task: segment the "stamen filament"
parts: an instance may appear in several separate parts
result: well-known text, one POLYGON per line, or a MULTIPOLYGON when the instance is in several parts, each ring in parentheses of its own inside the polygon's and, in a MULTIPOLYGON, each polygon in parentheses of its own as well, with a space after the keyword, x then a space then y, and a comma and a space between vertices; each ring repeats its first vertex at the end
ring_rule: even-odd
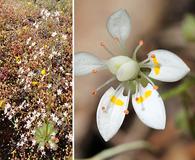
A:
POLYGON ((126 45, 123 45, 120 41, 118 37, 112 38, 115 40, 113 41, 117 43, 115 44, 117 44, 119 48, 123 53, 126 52, 128 53, 128 49, 124 46, 126 45))
POLYGON ((144 64, 140 64, 140 68, 149 68, 160 67, 160 64, 156 65, 157 64, 146 63, 144 64))
POLYGON ((147 63, 150 59, 148 58, 144 60, 139 63, 139 65, 142 65, 147 63))
POLYGON ((151 79, 142 72, 140 72, 141 76, 142 76, 147 80, 149 81, 147 82, 150 82, 154 88, 155 85, 151 79))
POLYGON ((133 53, 133 57, 131 57, 135 60, 136 60, 137 54, 137 53, 144 43, 142 39, 140 42, 139 40, 139 44, 135 49, 133 53))
POLYGON ((136 86, 136 90, 135 94, 136 92, 136 96, 137 98, 137 94, 139 93, 140 84, 140 80, 138 79, 135 80, 136 86))
POLYGON ((104 48, 111 56, 114 56, 114 53, 109 49, 108 48, 104 43, 105 42, 100 42, 100 46, 104 48))
MULTIPOLYGON (((136 83, 136 88, 138 89, 135 89, 139 91, 136 92, 136 101, 137 101, 139 96, 140 98, 143 93, 141 93, 142 89, 140 88, 142 87, 140 81, 138 79, 138 83, 136 80, 137 85, 136 83)), ((143 103, 141 103, 142 110, 144 111, 145 109, 143 103)))
POLYGON ((96 95, 99 90, 103 88, 107 85, 117 79, 115 78, 117 77, 112 77, 112 78, 108 80, 97 88, 92 92, 92 95, 96 95))

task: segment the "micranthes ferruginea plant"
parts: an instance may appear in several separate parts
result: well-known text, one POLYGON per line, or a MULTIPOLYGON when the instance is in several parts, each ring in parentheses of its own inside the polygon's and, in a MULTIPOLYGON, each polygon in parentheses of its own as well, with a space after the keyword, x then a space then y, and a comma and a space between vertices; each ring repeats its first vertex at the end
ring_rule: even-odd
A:
MULTIPOLYGON (((165 128, 166 122, 166 114, 163 101, 157 90, 158 88, 150 78, 165 82, 174 82, 183 78, 186 74, 190 72, 190 68, 175 54, 170 51, 162 49, 153 50, 148 54, 148 58, 140 62, 137 59, 137 55, 138 51, 143 44, 141 40, 133 53, 131 57, 120 55, 114 55, 103 43, 102 45, 112 56, 110 59, 102 60, 90 53, 82 52, 75 54, 75 60, 74 64, 75 70, 75 75, 78 76, 86 75, 91 73, 95 73, 101 70, 106 69, 112 73, 113 77, 96 89, 93 93, 94 94, 107 85, 115 80, 119 82, 118 86, 115 90, 112 86, 105 92, 100 100, 97 111, 96 120, 97 118, 97 125, 101 135, 106 142, 115 135, 121 126, 126 114, 129 114, 128 109, 130 98, 131 96, 133 107, 137 115, 142 122, 149 127, 160 130, 165 128), (147 82, 147 86, 142 83, 141 79, 145 79, 147 82)), ((108 18, 107 25, 108 31, 114 39, 118 40, 123 48, 130 32, 131 28, 130 18, 128 14, 125 10, 121 9, 114 13, 108 18)))

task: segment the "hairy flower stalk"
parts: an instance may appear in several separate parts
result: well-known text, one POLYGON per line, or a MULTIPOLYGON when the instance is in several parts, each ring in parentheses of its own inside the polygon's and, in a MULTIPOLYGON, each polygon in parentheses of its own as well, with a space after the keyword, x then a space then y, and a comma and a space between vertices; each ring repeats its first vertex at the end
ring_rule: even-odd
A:
MULTIPOLYGON (((123 122, 125 115, 129 113, 128 108, 130 96, 132 97, 132 101, 133 107, 140 120, 146 125, 155 129, 164 129, 166 124, 166 116, 164 104, 162 99, 157 91, 158 87, 152 82, 151 78, 165 82, 174 82, 183 78, 190 70, 188 66, 176 55, 170 51, 161 49, 152 51, 148 54, 148 58, 140 62, 137 59, 137 54, 144 42, 140 40, 139 44, 133 52, 132 57, 122 56, 116 56, 113 52, 108 49, 104 43, 100 43, 112 57, 107 60, 101 60, 92 54, 83 52, 77 53, 75 56, 75 75, 77 76, 86 75, 90 73, 95 73, 100 70, 107 69, 113 74, 113 77, 96 89, 92 94, 96 94, 99 90, 115 80, 119 82, 119 86, 115 89, 111 86, 104 94, 99 103, 97 111, 97 123, 100 133, 106 142, 116 134, 123 122), (142 85, 141 79, 144 79, 148 82, 146 86, 142 85), (148 75, 144 72, 147 68, 151 71, 148 75), (125 90, 128 90, 127 94, 123 94, 125 90), (132 91, 134 87, 136 91, 132 91)), ((125 10, 121 9, 110 16, 107 22, 107 28, 112 37, 117 40, 122 48, 124 48, 126 39, 128 38, 131 28, 129 15, 125 10)))

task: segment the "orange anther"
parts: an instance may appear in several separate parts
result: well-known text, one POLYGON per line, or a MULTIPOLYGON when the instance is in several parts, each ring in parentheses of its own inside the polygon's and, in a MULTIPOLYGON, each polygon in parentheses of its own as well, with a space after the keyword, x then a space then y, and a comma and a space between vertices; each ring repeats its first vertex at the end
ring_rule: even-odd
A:
POLYGON ((159 87, 156 85, 155 86, 154 84, 153 89, 158 90, 159 87))
POLYGON ((128 110, 124 110, 125 115, 128 115, 129 113, 129 111, 128 110))
POLYGON ((136 97, 136 101, 140 100, 138 99, 140 98, 136 97))
POLYGON ((93 73, 97 73, 97 70, 93 69, 92 72, 93 73))
POLYGON ((95 89, 92 93, 93 97, 94 96, 98 93, 97 92, 95 89))
POLYGON ((155 55, 153 54, 152 53, 151 58, 155 58, 155 55))
POLYGON ((139 44, 141 47, 144 43, 144 41, 142 40, 141 41, 140 39, 139 44))
POLYGON ((104 47, 105 46, 104 42, 100 42, 100 46, 104 47))
POLYGON ((119 42, 119 38, 118 37, 114 37, 114 41, 119 42))

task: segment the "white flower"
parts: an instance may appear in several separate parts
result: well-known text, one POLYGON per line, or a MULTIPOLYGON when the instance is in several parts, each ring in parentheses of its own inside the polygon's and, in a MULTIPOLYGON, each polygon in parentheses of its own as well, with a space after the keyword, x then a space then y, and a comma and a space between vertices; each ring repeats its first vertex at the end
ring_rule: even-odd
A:
POLYGON ((67 40, 67 35, 66 34, 62 34, 62 38, 65 40, 67 40))
POLYGON ((39 98, 37 102, 37 104, 39 104, 43 101, 39 98))
POLYGON ((38 149, 42 150, 41 154, 42 153, 44 156, 45 154, 44 150, 43 152, 44 148, 46 147, 42 146, 38 149))
POLYGON ((61 95, 62 94, 62 90, 60 89, 57 90, 57 95, 61 95))
POLYGON ((64 117, 67 117, 68 115, 68 113, 66 111, 63 113, 64 117))
POLYGON ((35 146, 36 144, 36 140, 34 138, 32 141, 32 145, 35 146))
POLYGON ((21 138, 22 140, 25 136, 23 133, 21 136, 21 138))
POLYGON ((16 118, 14 124, 14 128, 18 128, 18 118, 16 118))
MULTIPOLYGON (((166 115, 163 101, 157 91, 157 85, 156 87, 149 77, 158 80, 166 82, 174 82, 179 80, 185 76, 190 70, 189 68, 178 56, 171 52, 166 50, 155 50, 150 52, 147 59, 141 62, 137 61, 136 55, 139 49, 144 44, 141 40, 139 44, 136 48, 131 58, 124 56, 114 56, 112 52, 103 44, 100 44, 113 56, 108 60, 101 60, 92 54, 83 52, 75 54, 75 75, 79 76, 91 73, 95 73, 100 70, 107 69, 113 74, 113 77, 95 90, 94 94, 106 85, 115 80, 119 80, 120 84, 115 90, 112 86, 104 93, 99 103, 97 111, 97 123, 100 133, 106 142, 113 137, 117 132, 122 124, 126 114, 128 114, 128 107, 130 96, 132 94, 132 102, 134 110, 141 121, 148 126, 155 129, 164 129, 166 122, 166 115), (140 80, 141 78, 147 80, 148 84, 144 87, 140 80), (143 72, 147 69, 151 69, 149 75, 147 75, 143 72), (127 94, 124 96, 124 90, 127 90, 127 94), (132 90, 136 87, 135 91, 132 90)), ((131 27, 130 24, 130 19, 127 12, 123 9, 119 10, 109 17, 107 24, 108 31, 115 40, 124 48, 125 46, 125 42, 129 35, 131 27)))
POLYGON ((44 13, 45 11, 45 9, 42 9, 40 13, 41 17, 44 13))
POLYGON ((59 16, 60 16, 60 12, 59 11, 55 11, 54 14, 56 17, 59 16))
POLYGON ((10 121, 12 119, 13 115, 9 115, 8 118, 10 121))
POLYGON ((32 123, 29 119, 26 124, 26 128, 29 129, 31 127, 31 123, 32 123))
POLYGON ((39 53, 40 56, 43 56, 44 54, 44 48, 42 48, 44 47, 40 48, 39 53))
POLYGON ((8 110, 10 110, 11 107, 12 106, 8 103, 7 102, 4 108, 4 114, 7 114, 8 110))
POLYGON ((48 115, 46 113, 42 113, 42 119, 46 119, 44 118, 48 115))
POLYGON ((52 14, 50 12, 46 10, 45 12, 45 16, 48 17, 52 14))
POLYGON ((55 123, 57 123, 59 119, 53 112, 51 115, 52 119, 55 123))
POLYGON ((73 136, 70 132, 69 134, 64 137, 69 139, 69 141, 72 141, 73 137, 73 136))
POLYGON ((62 121, 60 120, 58 120, 57 123, 58 126, 62 125, 62 121))
POLYGON ((28 45, 32 38, 33 37, 29 37, 26 41, 27 46, 28 45))
POLYGON ((26 100, 24 100, 19 106, 20 109, 26 108, 25 107, 26 100))
MULTIPOLYGON (((33 136, 35 134, 35 130, 32 130, 31 133, 33 136)), ((35 140, 35 142, 36 142, 36 141, 35 140)))
POLYGON ((57 150, 57 146, 58 147, 56 143, 50 140, 48 141, 51 149, 56 150, 57 150))
POLYGON ((36 44, 36 42, 34 42, 30 45, 33 46, 37 45, 36 44))
POLYGON ((33 71, 30 71, 27 76, 29 77, 33 77, 35 75, 33 71))
POLYGON ((50 54, 49 57, 49 59, 52 59, 53 58, 53 54, 50 54))
POLYGON ((47 87, 49 90, 52 86, 51 82, 50 85, 49 83, 47 87))
POLYGON ((55 37, 57 34, 57 32, 54 32, 50 35, 53 37, 55 37))
POLYGON ((38 121, 37 125, 38 127, 42 125, 42 122, 40 121, 38 121))

